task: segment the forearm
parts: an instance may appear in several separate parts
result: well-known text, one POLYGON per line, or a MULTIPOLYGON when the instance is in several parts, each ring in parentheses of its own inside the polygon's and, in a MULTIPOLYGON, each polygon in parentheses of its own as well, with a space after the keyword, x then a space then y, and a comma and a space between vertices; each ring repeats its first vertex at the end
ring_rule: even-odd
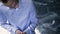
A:
POLYGON ((14 34, 17 29, 16 27, 8 24, 1 24, 2 27, 11 32, 14 32, 14 34))
POLYGON ((38 24, 29 24, 31 25, 27 27, 29 28, 27 28, 22 32, 24 32, 28 34, 33 33, 35 29, 38 24))

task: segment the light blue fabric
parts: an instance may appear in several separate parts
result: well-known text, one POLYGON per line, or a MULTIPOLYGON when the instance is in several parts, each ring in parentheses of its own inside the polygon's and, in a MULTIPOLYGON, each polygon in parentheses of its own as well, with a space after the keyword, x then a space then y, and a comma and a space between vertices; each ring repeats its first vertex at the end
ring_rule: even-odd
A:
POLYGON ((11 32, 11 34, 15 34, 15 31, 18 29, 22 31, 27 33, 28 34, 34 34, 34 30, 38 24, 37 21, 38 21, 36 17, 36 12, 34 11, 36 11, 33 4, 32 0, 19 0, 19 7, 15 9, 14 8, 10 8, 2 4, 1 6, 0 4, 0 25, 11 32), (8 22, 9 23, 6 22, 7 20, 8 22))

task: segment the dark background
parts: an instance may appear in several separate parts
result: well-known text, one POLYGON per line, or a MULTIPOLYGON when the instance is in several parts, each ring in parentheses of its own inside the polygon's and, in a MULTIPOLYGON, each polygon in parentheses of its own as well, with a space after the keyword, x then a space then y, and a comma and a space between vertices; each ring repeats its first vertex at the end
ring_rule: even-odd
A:
POLYGON ((37 10, 37 17, 39 19, 39 27, 38 30, 40 30, 42 28, 42 29, 45 29, 46 30, 41 32, 42 34, 60 34, 60 1, 59 0, 33 0, 34 3, 37 10), (48 25, 45 27, 45 26, 43 26, 43 24, 46 24, 46 23, 49 24, 49 26, 48 25), (53 25, 51 25, 53 20, 56 22, 53 25), (50 15, 52 15, 51 17, 50 15), (42 27, 40 27, 41 25, 42 27), (55 14, 55 15, 54 14, 55 14), (57 16, 56 16, 57 15, 57 16), (55 17, 54 16, 55 16, 55 17), (47 27, 48 26, 48 27, 47 27))

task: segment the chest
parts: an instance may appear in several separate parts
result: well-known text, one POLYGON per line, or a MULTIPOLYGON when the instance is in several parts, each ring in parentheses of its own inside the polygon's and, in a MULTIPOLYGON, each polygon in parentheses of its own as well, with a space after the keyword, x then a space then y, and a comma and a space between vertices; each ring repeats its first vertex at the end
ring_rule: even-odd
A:
POLYGON ((19 9, 9 9, 8 7, 2 6, 0 8, 1 8, 0 11, 1 9, 4 14, 4 16, 5 14, 8 19, 10 19, 14 20, 12 19, 16 20, 20 18, 20 19, 23 18, 24 18, 24 19, 29 17, 30 12, 28 10, 24 10, 23 8, 23 10, 19 9))

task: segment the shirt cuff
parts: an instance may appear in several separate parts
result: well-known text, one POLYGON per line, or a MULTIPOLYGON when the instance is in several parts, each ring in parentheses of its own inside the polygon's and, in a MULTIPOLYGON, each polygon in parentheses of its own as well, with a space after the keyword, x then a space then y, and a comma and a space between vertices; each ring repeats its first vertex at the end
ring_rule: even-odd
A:
POLYGON ((30 27, 29 27, 25 30, 23 31, 27 33, 26 34, 30 33, 30 27))

